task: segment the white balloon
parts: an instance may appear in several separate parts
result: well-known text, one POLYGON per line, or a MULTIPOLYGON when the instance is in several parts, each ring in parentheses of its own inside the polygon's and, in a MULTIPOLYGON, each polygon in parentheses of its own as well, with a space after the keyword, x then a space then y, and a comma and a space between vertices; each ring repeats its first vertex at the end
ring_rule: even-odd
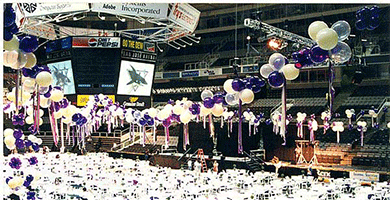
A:
POLYGON ((191 113, 188 111, 184 112, 184 113, 180 115, 180 119, 182 123, 187 124, 191 119, 191 113))
POLYGON ((23 80, 23 85, 28 86, 30 87, 35 86, 36 81, 34 81, 36 80, 28 77, 23 77, 22 82, 23 80))
POLYGON ((8 146, 13 146, 14 145, 16 140, 13 135, 10 135, 4 138, 4 143, 8 146))
POLYGON ((153 118, 155 118, 156 117, 158 112, 156 108, 150 108, 148 112, 149 116, 153 118))
POLYGON ((10 66, 12 69, 20 69, 24 67, 27 62, 27 58, 26 54, 19 49, 17 50, 16 50, 18 54, 17 62, 14 65, 10 66))
POLYGON ((247 103, 247 104, 251 103, 254 99, 254 94, 252 90, 249 89, 246 89, 242 90, 239 94, 239 98, 241 99, 243 103, 247 103))
POLYGON ((3 133, 4 137, 10 136, 14 136, 13 135, 14 130, 10 128, 6 128, 8 129, 5 129, 3 133))
POLYGON ((211 110, 213 115, 217 117, 219 117, 224 113, 224 109, 222 105, 223 104, 218 103, 220 104, 215 104, 211 110))
POLYGON ((51 73, 46 71, 43 71, 39 73, 36 77, 36 81, 39 86, 44 87, 49 87, 47 86, 51 85, 53 79, 51 73))
POLYGON ((388 128, 390 128, 390 121, 387 125, 388 128))
POLYGON ((260 69, 260 73, 263 78, 268 78, 269 74, 273 72, 274 71, 276 70, 271 66, 273 65, 268 64, 264 64, 260 69))
POLYGON ((164 110, 165 109, 170 112, 171 110, 172 112, 173 106, 171 104, 167 104, 164 106, 164 110))
POLYGON ((235 91, 232 87, 232 83, 233 79, 229 79, 225 81, 223 87, 224 89, 227 93, 232 94, 237 93, 237 91, 235 91))
POLYGON ((31 134, 26 138, 31 141, 34 141, 38 138, 34 135, 31 135, 31 134))
POLYGON ((33 124, 34 122, 33 117, 32 116, 28 116, 28 118, 27 116, 25 120, 27 124, 33 124))
POLYGON ((317 38, 317 36, 318 32, 326 28, 328 28, 328 26, 325 22, 321 21, 316 21, 312 23, 311 23, 308 28, 308 33, 311 39, 316 40, 317 38))
POLYGON ((6 51, 4 52, 3 53, 3 65, 9 67, 10 67, 16 64, 18 56, 18 55, 17 51, 6 51))
POLYGON ((35 53, 26 53, 27 58, 27 62, 24 67, 25 68, 26 68, 30 69, 36 65, 37 60, 35 55, 33 54, 35 53))
POLYGON ((300 70, 296 68, 294 64, 288 64, 284 66, 281 70, 283 73, 287 81, 288 80, 295 80, 299 75, 300 70))
POLYGON ((17 36, 15 35, 13 35, 13 38, 9 41, 5 41, 4 39, 3 44, 3 46, 4 50, 9 51, 18 50, 19 48, 19 41, 17 36))
POLYGON ((321 49, 328 50, 330 50, 334 48, 338 43, 338 37, 337 32, 330 28, 326 28, 318 32, 316 37, 316 41, 321 49))
POLYGON ((173 113, 177 115, 181 115, 183 113, 184 109, 181 105, 175 104, 177 105, 173 106, 173 113))
POLYGON ((203 100, 208 97, 211 98, 213 97, 213 93, 209 90, 204 90, 203 92, 202 90, 201 97, 202 101, 203 100))
MULTIPOLYGON (((62 100, 64 96, 63 92, 60 90, 52 90, 51 93, 50 99, 54 101, 54 102, 58 102, 62 100)), ((107 102, 108 104, 108 101, 107 102)))
POLYGON ((49 98, 45 98, 42 94, 40 97, 40 104, 41 108, 47 108, 50 106, 50 102, 51 103, 49 98))
POLYGON ((36 141, 37 144, 40 145, 41 145, 43 141, 42 140, 41 138, 37 138, 36 141))
POLYGON ((203 116, 205 116, 211 113, 211 109, 209 109, 203 106, 205 105, 201 104, 200 114, 203 116))
POLYGON ((60 119, 62 117, 62 113, 60 109, 58 112, 54 112, 54 118, 56 119, 60 119))

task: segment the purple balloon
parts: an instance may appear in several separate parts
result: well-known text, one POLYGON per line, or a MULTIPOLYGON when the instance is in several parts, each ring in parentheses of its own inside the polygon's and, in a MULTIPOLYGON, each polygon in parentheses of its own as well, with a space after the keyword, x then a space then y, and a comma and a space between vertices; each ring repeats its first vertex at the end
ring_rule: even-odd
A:
POLYGON ((169 127, 171 124, 171 119, 169 118, 165 119, 163 122, 163 126, 165 127, 169 127))
POLYGON ((15 139, 20 139, 21 138, 23 134, 22 130, 18 129, 14 130, 14 131, 13 135, 15 139))
POLYGON ((206 97, 203 102, 204 103, 204 107, 209 108, 209 109, 213 107, 215 103, 213 99, 209 97, 206 97))
POLYGON ((238 92, 244 89, 245 89, 245 85, 243 81, 240 79, 234 79, 232 82, 232 86, 233 90, 237 91, 238 92))
POLYGON ((317 45, 311 48, 311 52, 310 57, 312 61, 316 63, 320 63, 324 61, 328 58, 329 58, 329 52, 325 50, 324 50, 317 45))
POLYGON ((370 18, 367 29, 369 30, 373 30, 378 27, 379 27, 380 22, 379 17, 375 17, 374 16, 370 17, 370 18))
POLYGON ((9 27, 14 24, 15 24, 16 15, 14 9, 11 7, 5 7, 4 10, 3 14, 4 20, 4 27, 9 27))
POLYGON ((13 36, 13 34, 9 28, 4 28, 3 37, 4 41, 8 41, 12 40, 13 36))
POLYGON ((140 118, 139 120, 139 124, 142 126, 146 125, 147 124, 147 120, 144 118, 140 118))
MULTIPOLYGON (((216 93, 213 97, 213 101, 216 103, 222 103, 224 101, 224 97, 222 93, 216 93)), ((200 108, 199 109, 200 111, 200 108)))
POLYGON ((193 115, 197 115, 200 114, 200 105, 197 103, 193 103, 189 109, 190 111, 193 115))
POLYGON ((21 149, 25 147, 24 141, 20 139, 16 139, 15 144, 15 146, 19 149, 21 149))
POLYGON ((271 73, 268 77, 268 81, 270 85, 271 86, 275 88, 278 88, 283 86, 284 82, 284 78, 282 74, 277 71, 275 71, 271 73))
POLYGON ((24 52, 29 53, 34 52, 38 47, 38 41, 37 37, 33 36, 27 35, 20 40, 19 44, 19 49, 20 49, 24 52))
POLYGON ((371 12, 370 14, 370 10, 369 8, 365 6, 366 7, 364 7, 360 9, 356 12, 356 17, 358 20, 362 20, 364 21, 369 19, 371 12))

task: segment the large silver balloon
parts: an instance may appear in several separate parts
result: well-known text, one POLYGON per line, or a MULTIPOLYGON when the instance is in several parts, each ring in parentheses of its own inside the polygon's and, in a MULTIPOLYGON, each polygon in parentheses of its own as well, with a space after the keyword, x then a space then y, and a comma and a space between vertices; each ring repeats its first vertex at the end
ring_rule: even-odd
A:
POLYGON ((338 42, 338 43, 331 51, 331 59, 333 60, 337 63, 341 64, 347 62, 351 57, 352 53, 350 48, 349 45, 344 42, 338 42))
POLYGON ((350 34, 351 30, 350 26, 348 22, 343 20, 340 20, 333 24, 331 28, 338 34, 338 37, 339 41, 343 41, 343 40, 347 39, 350 34))

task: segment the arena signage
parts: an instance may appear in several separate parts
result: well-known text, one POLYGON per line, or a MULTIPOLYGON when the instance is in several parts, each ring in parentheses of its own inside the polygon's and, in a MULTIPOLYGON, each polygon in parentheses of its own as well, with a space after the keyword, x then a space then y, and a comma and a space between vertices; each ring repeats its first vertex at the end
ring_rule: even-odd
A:
POLYGON ((379 180, 379 173, 364 172, 360 172, 352 171, 350 173, 350 178, 359 179, 357 180, 366 181, 373 181, 378 182, 379 180))
POLYGON ((72 46, 72 47, 77 48, 119 48, 120 46, 120 38, 118 37, 73 37, 72 46))
POLYGON ((167 17, 168 9, 168 4, 166 3, 92 3, 92 6, 91 10, 97 12, 103 12, 113 14, 127 15, 134 16, 138 16, 152 18, 165 18, 167 17))
POLYGON ((199 71, 197 70, 195 71, 187 71, 181 72, 181 76, 184 77, 198 77, 199 75, 199 71))
POLYGON ((26 17, 30 17, 48 15, 55 14, 72 12, 81 11, 86 11, 90 8, 89 7, 88 3, 73 3, 70 2, 66 3, 18 3, 18 6, 22 14, 26 17))
POLYGON ((198 24, 199 19, 200 15, 200 11, 199 11, 187 3, 175 3, 172 8, 172 10, 169 15, 168 18, 169 19, 175 23, 181 26, 191 32, 194 32, 198 24))

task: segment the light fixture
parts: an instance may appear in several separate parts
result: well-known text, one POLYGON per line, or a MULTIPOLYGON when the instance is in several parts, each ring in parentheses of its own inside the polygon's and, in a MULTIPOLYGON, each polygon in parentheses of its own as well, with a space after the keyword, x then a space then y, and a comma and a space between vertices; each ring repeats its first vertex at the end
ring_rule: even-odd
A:
POLYGON ((282 49, 284 45, 283 44, 283 40, 275 38, 276 37, 273 37, 269 39, 267 43, 267 47, 271 49, 276 51, 282 49))
POLYGON ((161 52, 165 51, 163 49, 159 47, 158 43, 156 43, 157 49, 161 52))
POLYGON ((101 16, 99 11, 98 13, 98 17, 99 19, 104 21, 106 18, 105 16, 101 16))
POLYGON ((116 18, 120 20, 121 22, 125 22, 127 20, 124 18, 119 17, 121 16, 116 15, 116 18))
POLYGON ((83 16, 79 18, 75 16, 73 16, 73 21, 77 21, 82 19, 86 17, 86 16, 84 13, 83 16))
POLYGON ((247 40, 251 40, 251 36, 248 35, 246 38, 247 40))

